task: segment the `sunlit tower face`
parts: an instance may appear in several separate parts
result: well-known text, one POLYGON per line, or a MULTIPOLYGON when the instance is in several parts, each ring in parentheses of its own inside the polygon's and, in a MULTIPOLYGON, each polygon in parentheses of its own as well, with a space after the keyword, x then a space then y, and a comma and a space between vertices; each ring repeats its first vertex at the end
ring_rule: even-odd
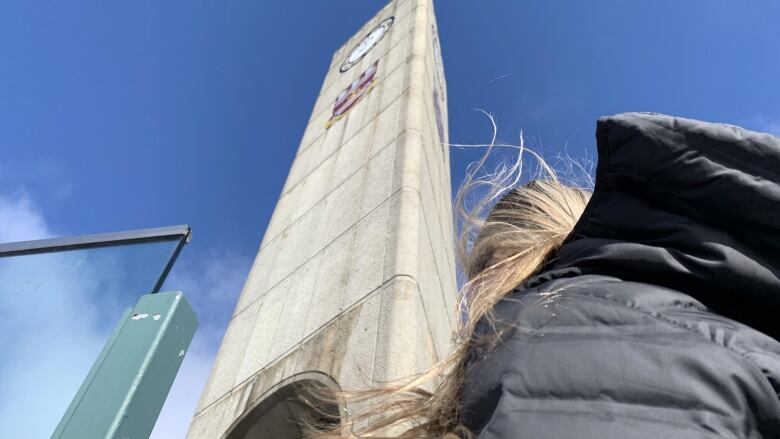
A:
POLYGON ((348 422, 362 408, 349 406, 334 396, 341 389, 359 389, 417 374, 447 355, 455 320, 456 279, 455 275, 449 163, 446 126, 446 93, 432 0, 391 0, 334 54, 270 222, 226 333, 187 436, 191 439, 301 438, 300 425, 313 416, 325 416, 327 423, 348 422), (323 399, 337 402, 318 405, 314 411, 289 401, 311 400, 311 395, 332 395, 323 399))

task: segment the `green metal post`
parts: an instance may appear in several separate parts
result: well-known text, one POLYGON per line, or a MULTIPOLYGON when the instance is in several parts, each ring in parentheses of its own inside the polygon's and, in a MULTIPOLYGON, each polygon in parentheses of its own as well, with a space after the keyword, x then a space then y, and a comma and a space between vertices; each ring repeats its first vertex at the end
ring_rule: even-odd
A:
POLYGON ((125 439, 148 438, 151 432, 198 325, 197 318, 181 291, 142 295, 135 307, 127 310, 107 342, 53 434, 52 439, 125 439))

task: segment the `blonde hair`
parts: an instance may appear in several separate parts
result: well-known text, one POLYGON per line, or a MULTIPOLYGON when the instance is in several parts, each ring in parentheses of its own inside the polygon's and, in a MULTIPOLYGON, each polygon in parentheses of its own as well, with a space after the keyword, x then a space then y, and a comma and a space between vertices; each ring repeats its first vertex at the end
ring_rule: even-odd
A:
POLYGON ((491 312, 496 303, 549 262, 571 231, 581 215, 590 197, 592 181, 586 168, 570 159, 566 160, 570 177, 576 169, 586 180, 582 186, 570 179, 565 183, 553 168, 537 153, 525 148, 521 132, 520 146, 495 144, 495 124, 494 135, 490 145, 452 145, 463 147, 486 146, 487 150, 479 161, 469 166, 467 175, 455 198, 454 211, 460 231, 457 238, 456 250, 462 286, 459 293, 459 330, 455 335, 451 354, 422 374, 396 386, 352 392, 341 392, 339 396, 352 404, 369 407, 337 428, 326 431, 309 429, 308 438, 388 437, 409 438, 474 438, 474 434, 459 422, 459 409, 465 377, 466 359, 470 351, 486 341, 475 335, 474 328, 479 321, 492 318, 491 312), (486 160, 497 145, 519 149, 514 164, 501 164, 494 172, 484 172, 486 160), (519 185, 523 173, 525 153, 533 156, 538 164, 537 177, 527 184, 519 185), (473 206, 467 206, 467 199, 476 194, 476 202, 473 206), (432 385, 435 390, 427 391, 423 387, 432 385))

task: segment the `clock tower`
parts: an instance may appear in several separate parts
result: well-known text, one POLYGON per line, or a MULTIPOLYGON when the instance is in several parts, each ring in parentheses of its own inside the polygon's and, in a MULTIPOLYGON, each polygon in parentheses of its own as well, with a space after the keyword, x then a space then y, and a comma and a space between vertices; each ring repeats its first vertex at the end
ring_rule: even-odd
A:
POLYGON ((313 407, 301 403, 301 398, 341 390, 364 389, 421 372, 447 355, 455 318, 455 281, 447 123, 446 87, 432 0, 392 0, 335 53, 274 212, 226 332, 187 436, 191 439, 301 438, 300 421, 313 416, 334 423, 344 422, 362 407, 349 407, 337 399, 313 407))

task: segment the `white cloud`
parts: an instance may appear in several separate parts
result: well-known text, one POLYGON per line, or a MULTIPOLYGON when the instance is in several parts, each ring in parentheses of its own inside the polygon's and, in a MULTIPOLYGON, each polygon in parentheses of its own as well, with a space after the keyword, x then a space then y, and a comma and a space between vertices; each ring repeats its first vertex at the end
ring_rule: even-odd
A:
MULTIPOLYGON (((98 311, 84 294, 58 294, 64 285, 74 282, 78 274, 83 279, 89 276, 89 269, 75 274, 73 267, 47 255, 28 256, 0 259, 0 349, 4 354, 0 369, 0 422, 7 437, 49 437, 103 344, 103 340, 96 328, 98 311), (45 274, 40 268, 46 265, 45 274)), ((9 242, 50 237, 53 233, 43 216, 25 192, 9 196, 0 196, 0 241, 9 242)))
POLYGON ((43 216, 34 205, 26 193, 21 192, 15 196, 4 196, 0 195, 0 243, 47 238, 53 236, 43 216))
MULTIPOLYGON (((95 282, 96 274, 107 270, 96 261, 65 259, 59 256, 44 260, 40 259, 52 255, 0 259, 0 349, 3 353, 3 360, 0 364, 0 420, 4 437, 49 437, 102 347, 110 330, 121 312, 121 306, 108 310, 106 304, 95 301, 95 296, 105 292, 105 285, 95 282), (77 282, 77 288, 66 289, 60 286, 77 282), (45 276, 39 269, 45 265, 45 276)), ((152 435, 156 439, 172 439, 184 437, 204 386, 215 354, 251 261, 249 257, 240 257, 227 252, 215 253, 189 265, 186 251, 166 284, 166 290, 182 290, 196 311, 200 324, 194 340, 186 356, 152 435)), ((0 243, 50 237, 54 235, 43 214, 26 192, 0 196, 0 243)))

